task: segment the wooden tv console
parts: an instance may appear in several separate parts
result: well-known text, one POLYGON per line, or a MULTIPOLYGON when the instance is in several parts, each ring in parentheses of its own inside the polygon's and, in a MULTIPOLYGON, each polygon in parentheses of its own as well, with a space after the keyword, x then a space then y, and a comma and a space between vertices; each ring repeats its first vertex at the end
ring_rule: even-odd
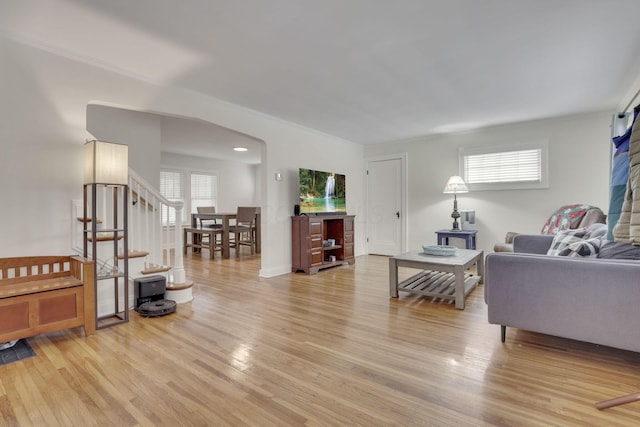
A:
POLYGON ((355 264, 354 247, 354 215, 312 215, 308 216, 292 216, 292 271, 296 272, 301 270, 308 274, 315 274, 321 269, 346 264, 355 264), (333 245, 327 245, 328 240, 333 240, 333 245))

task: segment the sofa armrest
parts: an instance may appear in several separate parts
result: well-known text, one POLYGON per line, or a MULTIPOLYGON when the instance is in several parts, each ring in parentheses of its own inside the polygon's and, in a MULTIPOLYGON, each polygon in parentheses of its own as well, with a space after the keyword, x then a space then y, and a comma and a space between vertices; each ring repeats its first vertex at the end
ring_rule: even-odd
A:
POLYGON ((541 254, 546 254, 550 247, 553 240, 553 235, 543 235, 521 234, 514 236, 514 252, 518 253, 541 254))

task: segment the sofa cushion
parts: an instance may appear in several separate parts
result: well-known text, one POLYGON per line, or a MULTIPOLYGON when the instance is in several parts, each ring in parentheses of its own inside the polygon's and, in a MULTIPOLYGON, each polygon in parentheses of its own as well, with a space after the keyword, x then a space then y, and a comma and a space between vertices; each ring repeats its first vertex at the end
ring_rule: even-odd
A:
POLYGON ((546 255, 574 257, 581 257, 594 258, 598 256, 601 240, 599 237, 591 237, 588 230, 584 229, 578 229, 576 230, 564 230, 560 231, 554 236, 553 241, 546 255))
POLYGON ((601 248, 598 255, 598 258, 609 259, 615 259, 640 260, 640 246, 636 246, 631 244, 619 242, 606 242, 601 248))

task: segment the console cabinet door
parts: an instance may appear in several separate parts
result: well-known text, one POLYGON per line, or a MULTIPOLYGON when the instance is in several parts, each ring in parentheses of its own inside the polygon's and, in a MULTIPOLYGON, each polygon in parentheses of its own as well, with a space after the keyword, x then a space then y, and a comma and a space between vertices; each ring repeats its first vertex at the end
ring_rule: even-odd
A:
POLYGON ((348 261, 353 262, 354 258, 354 217, 348 217, 344 219, 344 259, 348 261))
POLYGON ((310 231, 310 235, 309 244, 310 242, 309 253, 310 265, 313 266, 321 265, 323 261, 323 222, 321 219, 314 218, 309 219, 310 223, 309 229, 310 231))

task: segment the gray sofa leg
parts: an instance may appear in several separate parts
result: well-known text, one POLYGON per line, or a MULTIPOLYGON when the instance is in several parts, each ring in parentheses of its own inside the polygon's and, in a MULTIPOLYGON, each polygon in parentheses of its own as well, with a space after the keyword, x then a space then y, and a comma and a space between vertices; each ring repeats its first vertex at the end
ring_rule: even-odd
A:
POLYGON ((506 338, 506 327, 505 325, 501 325, 501 342, 504 343, 506 338))

